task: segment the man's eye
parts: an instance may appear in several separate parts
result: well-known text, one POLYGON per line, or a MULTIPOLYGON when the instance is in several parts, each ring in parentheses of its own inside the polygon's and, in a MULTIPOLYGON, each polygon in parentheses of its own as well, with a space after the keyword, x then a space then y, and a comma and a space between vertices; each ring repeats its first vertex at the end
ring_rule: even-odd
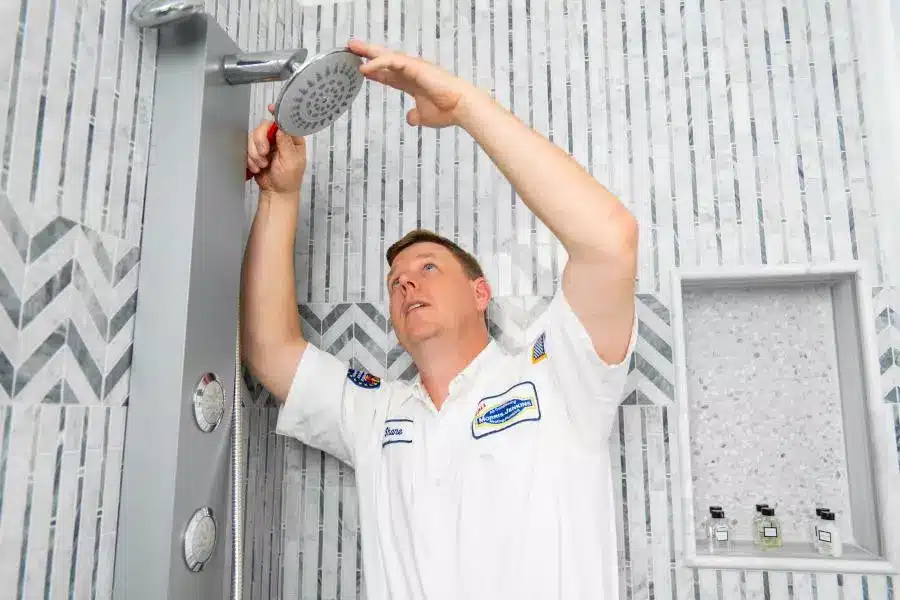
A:
POLYGON ((432 270, 436 268, 436 266, 432 263, 426 263, 423 268, 425 270, 432 270))

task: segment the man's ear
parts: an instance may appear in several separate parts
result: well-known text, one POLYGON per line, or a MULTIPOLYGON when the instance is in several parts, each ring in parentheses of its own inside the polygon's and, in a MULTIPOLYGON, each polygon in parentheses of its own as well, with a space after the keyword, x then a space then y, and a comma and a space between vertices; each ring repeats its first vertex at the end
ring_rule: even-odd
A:
POLYGON ((474 290, 476 297, 476 303, 479 310, 486 311, 490 303, 492 295, 490 285, 484 277, 480 277, 473 281, 474 290))

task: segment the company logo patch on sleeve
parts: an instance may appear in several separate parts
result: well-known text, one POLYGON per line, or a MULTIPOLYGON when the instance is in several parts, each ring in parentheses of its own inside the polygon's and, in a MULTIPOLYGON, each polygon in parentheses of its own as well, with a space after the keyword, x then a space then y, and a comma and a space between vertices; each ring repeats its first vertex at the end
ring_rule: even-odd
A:
POLYGON ((471 425, 473 437, 477 439, 496 433, 523 422, 540 420, 541 414, 536 388, 532 382, 527 381, 518 384, 501 394, 482 399, 477 406, 476 413, 471 425))
POLYGON ((531 363, 536 364, 546 358, 547 356, 545 349, 545 333, 541 333, 535 341, 531 350, 531 363))
POLYGON ((380 378, 376 376, 361 370, 350 368, 347 373, 347 378, 356 385, 362 388, 373 389, 380 387, 381 383, 380 378))
POLYGON ((382 442, 382 447, 395 443, 412 443, 412 430, 413 420, 404 418, 395 418, 393 419, 386 419, 382 442))

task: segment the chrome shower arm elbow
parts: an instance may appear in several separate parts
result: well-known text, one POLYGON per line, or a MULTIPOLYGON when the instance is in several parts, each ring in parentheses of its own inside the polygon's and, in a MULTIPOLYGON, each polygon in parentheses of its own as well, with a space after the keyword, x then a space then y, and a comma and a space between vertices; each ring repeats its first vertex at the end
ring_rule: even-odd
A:
POLYGON ((142 0, 132 10, 130 16, 132 22, 140 28, 156 28, 177 23, 204 12, 204 5, 202 0, 142 0))
POLYGON ((279 81, 289 78, 306 60, 309 51, 303 49, 291 49, 227 55, 223 57, 222 66, 222 71, 225 81, 232 85, 251 84, 279 81))

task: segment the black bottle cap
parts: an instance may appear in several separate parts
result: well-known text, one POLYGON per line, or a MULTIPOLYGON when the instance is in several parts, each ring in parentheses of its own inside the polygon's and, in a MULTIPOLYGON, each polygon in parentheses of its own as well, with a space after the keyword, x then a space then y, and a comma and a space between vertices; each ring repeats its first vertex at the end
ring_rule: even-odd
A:
POLYGON ((761 504, 756 504, 755 507, 757 512, 760 512, 762 508, 764 508, 768 507, 768 505, 763 503, 761 504))
POLYGON ((821 517, 824 520, 829 521, 833 521, 835 520, 835 516, 833 512, 827 510, 822 512, 821 517))
POLYGON ((775 514, 775 509, 770 507, 763 507, 761 510, 761 514, 764 516, 774 516, 775 514))
POLYGON ((829 508, 820 507, 815 510, 816 515, 821 517, 823 513, 829 512, 829 508))
POLYGON ((724 518, 725 516, 724 510, 720 508, 712 508, 711 511, 711 516, 714 518, 724 518))
POLYGON ((713 505, 709 507, 710 514, 711 513, 714 511, 722 510, 722 507, 718 505, 713 505))

